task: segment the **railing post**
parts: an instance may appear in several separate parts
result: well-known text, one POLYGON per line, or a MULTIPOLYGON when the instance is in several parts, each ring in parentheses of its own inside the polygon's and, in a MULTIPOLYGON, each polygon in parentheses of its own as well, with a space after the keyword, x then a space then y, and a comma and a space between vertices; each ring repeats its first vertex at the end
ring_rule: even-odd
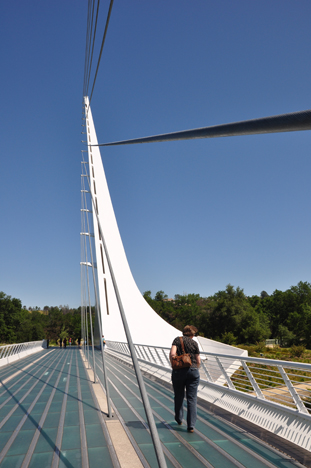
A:
POLYGON ((245 362, 243 361, 242 360, 242 365, 245 371, 252 386, 258 398, 262 399, 266 399, 265 398, 261 390, 253 376, 249 368, 245 362))
POLYGON ((161 364, 165 367, 166 367, 157 349, 155 347, 155 351, 159 360, 160 364, 161 364))
POLYGON ((213 380, 203 360, 201 360, 202 365, 203 369, 208 381, 213 382, 213 380))
POLYGON ((294 401, 298 410, 303 413, 309 414, 309 413, 305 406, 300 398, 299 394, 296 391, 289 378, 284 370, 282 366, 277 366, 282 377, 294 401))
POLYGON ((227 374, 227 373, 225 369, 218 356, 215 356, 215 358, 219 366, 221 371, 224 376, 229 387, 230 388, 235 390, 235 387, 233 383, 227 374))

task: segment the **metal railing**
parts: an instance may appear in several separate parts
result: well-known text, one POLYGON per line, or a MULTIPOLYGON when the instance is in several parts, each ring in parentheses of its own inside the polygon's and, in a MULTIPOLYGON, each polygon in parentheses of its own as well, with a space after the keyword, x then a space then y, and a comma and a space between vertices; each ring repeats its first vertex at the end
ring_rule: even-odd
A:
POLYGON ((40 350, 41 349, 46 347, 46 340, 42 340, 40 341, 36 341, 20 343, 0 346, 0 366, 14 361, 18 359, 26 356, 40 350))
MULTIPOLYGON (((264 401, 275 406, 281 405, 284 409, 297 412, 311 419, 311 364, 302 363, 244 356, 236 356, 201 352, 201 369, 206 377, 201 379, 201 383, 224 388, 231 392, 249 398, 264 401)), ((171 371, 169 357, 170 348, 135 344, 135 350, 140 362, 165 370, 171 371)), ((106 341, 107 349, 129 357, 129 349, 127 343, 106 341)))

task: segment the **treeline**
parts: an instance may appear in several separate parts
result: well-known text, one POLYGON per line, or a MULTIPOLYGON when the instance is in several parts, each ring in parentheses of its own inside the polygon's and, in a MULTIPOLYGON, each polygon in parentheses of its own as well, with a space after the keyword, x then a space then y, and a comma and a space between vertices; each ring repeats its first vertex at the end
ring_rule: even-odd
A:
POLYGON ((254 344, 269 338, 278 339, 283 346, 303 345, 311 350, 311 284, 307 282, 299 282, 297 286, 293 286, 284 292, 276 290, 270 296, 263 290, 259 296, 247 297, 239 286, 235 289, 232 285, 228 285, 225 290, 218 292, 212 296, 205 298, 197 294, 175 295, 174 299, 169 299, 164 292, 160 291, 152 298, 151 291, 146 291, 143 296, 153 309, 166 321, 180 330, 187 324, 194 324, 198 329, 200 335, 229 344, 254 344))
MULTIPOLYGON (((219 291, 211 297, 202 297, 198 294, 175 295, 174 299, 169 299, 163 291, 158 291, 152 299, 151 291, 144 292, 144 297, 153 309, 166 321, 181 330, 186 324, 192 324, 196 326, 202 336, 230 344, 254 344, 263 341, 268 338, 278 339, 284 346, 303 345, 311 350, 311 284, 307 282, 299 282, 297 286, 293 286, 284 292, 276 290, 270 296, 263 290, 259 296, 247 297, 241 288, 228 285, 225 290, 219 291)), ((55 342, 60 338, 71 337, 74 341, 81 337, 81 321, 80 308, 71 310, 68 306, 50 307, 46 306, 42 312, 37 308, 30 310, 23 308, 20 300, 6 295, 0 291, 0 343, 13 343, 49 339, 55 342)))
POLYGON ((45 306, 43 311, 40 311, 38 307, 28 310, 24 307, 19 299, 13 298, 0 291, 0 344, 4 344, 24 342, 46 339, 56 342, 61 337, 62 339, 71 337, 74 341, 81 337, 81 317, 80 308, 76 309, 69 309, 68 306, 52 307, 45 306))

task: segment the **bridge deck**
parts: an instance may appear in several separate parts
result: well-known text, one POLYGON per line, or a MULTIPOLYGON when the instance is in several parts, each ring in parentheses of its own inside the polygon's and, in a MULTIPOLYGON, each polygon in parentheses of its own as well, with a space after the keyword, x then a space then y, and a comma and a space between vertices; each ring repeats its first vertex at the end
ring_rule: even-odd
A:
MULTIPOLYGON (((170 389, 151 378, 145 376, 144 379, 161 441, 164 445, 168 467, 234 467, 258 468, 269 467, 290 467, 302 465, 283 453, 264 443, 257 438, 216 416, 202 407, 198 406, 198 420, 193 434, 187 432, 185 421, 182 426, 178 426, 174 419, 173 393, 170 389)), ((133 369, 105 352, 110 382, 110 393, 112 400, 117 408, 120 418, 122 418, 141 451, 142 456, 152 468, 157 466, 151 443, 151 438, 144 423, 145 415, 133 369)), ((97 374, 103 382, 103 376, 100 353, 96 353, 97 374)))
POLYGON ((83 468, 100 466, 104 459, 106 468, 113 467, 113 448, 109 445, 103 419, 97 409, 90 383, 87 377, 78 348, 66 349, 52 349, 38 353, 0 369, 0 468, 52 467, 83 468))
MULTIPOLYGON (((118 466, 117 455, 111 442, 105 419, 100 412, 78 348, 45 350, 0 369, 0 468, 48 467, 89 468, 102 466, 106 468, 118 466)), ((172 391, 146 376, 145 380, 160 437, 163 444, 168 467, 195 467, 286 468, 302 465, 245 432, 215 416, 200 406, 195 433, 187 433, 185 425, 179 427, 174 420, 172 391)), ((134 373, 131 367, 106 354, 111 397, 118 416, 136 449, 144 467, 158 467, 134 373)), ((103 380, 100 352, 96 352, 97 375, 103 380)))

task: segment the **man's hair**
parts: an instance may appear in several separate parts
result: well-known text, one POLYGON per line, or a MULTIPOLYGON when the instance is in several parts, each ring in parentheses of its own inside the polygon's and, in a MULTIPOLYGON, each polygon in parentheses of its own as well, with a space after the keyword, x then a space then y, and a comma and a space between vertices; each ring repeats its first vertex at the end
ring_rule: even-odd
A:
POLYGON ((198 331, 198 330, 195 326, 191 325, 186 325, 183 330, 183 335, 186 336, 194 336, 198 331))

